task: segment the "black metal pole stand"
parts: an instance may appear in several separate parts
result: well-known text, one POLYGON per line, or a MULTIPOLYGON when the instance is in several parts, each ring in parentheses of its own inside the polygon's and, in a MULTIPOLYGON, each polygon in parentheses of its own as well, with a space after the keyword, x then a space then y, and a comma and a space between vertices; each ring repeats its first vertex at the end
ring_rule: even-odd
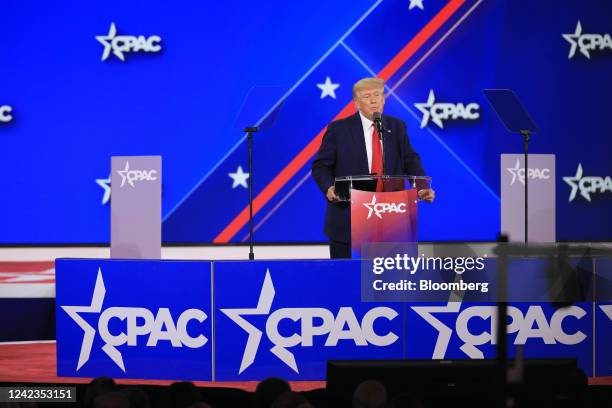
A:
POLYGON ((524 241, 526 245, 528 242, 528 178, 528 146, 530 135, 528 131, 520 131, 524 139, 524 241))
POLYGON ((243 130, 247 133, 248 147, 248 153, 249 189, 249 245, 250 249, 249 254, 249 260, 255 260, 253 246, 254 248, 253 225, 253 192, 252 188, 253 182, 253 168, 252 164, 253 160, 252 156, 253 148, 253 133, 258 132, 258 127, 247 127, 243 130))
POLYGON ((509 241, 506 235, 500 235, 498 238, 498 246, 496 252, 498 259, 497 278, 498 284, 497 323, 496 321, 497 331, 496 345, 497 361, 497 375, 498 379, 497 402, 496 406, 500 408, 506 408, 509 388, 507 375, 508 369, 508 365, 507 318, 508 308, 507 299, 507 289, 508 259, 507 248, 503 246, 509 241))

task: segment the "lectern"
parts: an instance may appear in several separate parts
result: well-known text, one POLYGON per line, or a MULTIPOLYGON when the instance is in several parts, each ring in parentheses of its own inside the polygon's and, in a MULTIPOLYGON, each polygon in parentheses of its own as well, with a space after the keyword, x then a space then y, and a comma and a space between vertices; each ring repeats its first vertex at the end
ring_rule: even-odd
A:
POLYGON ((418 190, 431 188, 431 177, 427 176, 393 175, 357 175, 353 176, 335 177, 335 191, 342 201, 347 201, 351 203, 351 242, 353 258, 361 258, 363 244, 380 243, 417 242, 417 214, 418 190), (383 191, 375 191, 379 179, 382 179, 383 191))

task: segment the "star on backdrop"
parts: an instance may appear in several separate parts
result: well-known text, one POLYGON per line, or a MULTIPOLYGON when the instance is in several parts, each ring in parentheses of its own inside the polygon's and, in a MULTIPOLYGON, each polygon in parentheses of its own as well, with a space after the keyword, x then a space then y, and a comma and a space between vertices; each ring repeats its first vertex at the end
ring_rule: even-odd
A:
POLYGON ((108 178, 104 179, 97 179, 95 180, 96 182, 104 191, 103 197, 101 203, 102 205, 106 205, 110 200, 111 194, 111 187, 110 185, 111 181, 111 177, 109 174, 108 178))
POLYGON ((410 10, 411 10, 416 7, 417 7, 422 10, 424 10, 423 1, 424 0, 410 0, 409 9, 410 10))
POLYGON ((322 99, 328 96, 332 97, 330 98, 336 99, 336 96, 335 91, 340 85, 336 83, 332 83, 332 82, 329 76, 327 76, 324 83, 320 84, 317 84, 317 88, 321 89, 321 94, 320 98, 322 99))
MULTIPOLYGON (((569 202, 573 201, 579 188, 579 183, 582 178, 583 172, 583 168, 579 162, 575 176, 569 176, 563 177, 563 181, 567 183, 572 189, 569 198, 569 202)), ((581 195, 588 201, 590 202, 590 195, 587 193, 581 191, 581 195)))
POLYGON ((249 173, 245 173, 240 165, 234 173, 228 173, 228 175, 233 181, 232 185, 232 189, 237 188, 235 187, 241 186, 245 188, 249 188, 248 187, 247 179, 249 179, 250 175, 249 173))
MULTIPOLYGON (((562 36, 567 42, 571 44, 570 50, 569 52, 568 59, 571 59, 574 55, 578 46, 578 40, 580 39, 582 32, 582 28, 581 23, 582 22, 578 21, 574 33, 566 34, 562 34, 562 36)), ((585 57, 590 59, 590 54, 587 49, 583 49, 581 46, 580 51, 585 57)))

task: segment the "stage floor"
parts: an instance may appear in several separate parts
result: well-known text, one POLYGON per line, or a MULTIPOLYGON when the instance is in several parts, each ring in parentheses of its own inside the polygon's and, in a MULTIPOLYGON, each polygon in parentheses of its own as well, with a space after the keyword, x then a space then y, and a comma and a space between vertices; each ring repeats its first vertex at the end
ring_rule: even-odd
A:
MULTIPOLYGON (((57 377, 56 372, 56 346, 55 341, 42 342, 0 343, 0 382, 49 383, 55 384, 72 383, 70 384, 91 382, 91 378, 57 377)), ((254 381, 238 382, 209 382, 195 381, 194 384, 200 387, 224 387, 241 389, 247 391, 254 391, 258 382, 254 381)), ((325 388, 325 381, 296 381, 290 383, 293 391, 309 391, 315 389, 325 388)), ((174 381, 167 380, 115 379, 118 384, 135 384, 168 385, 174 381)))
MULTIPOLYGON (((88 383, 92 378, 57 377, 56 372, 56 345, 54 340, 45 342, 0 343, 0 382, 51 383, 88 383)), ((258 382, 254 381, 238 382, 207 382, 195 381, 196 385, 202 387, 223 387, 236 388, 248 391, 254 391, 258 382)), ((315 389, 325 388, 325 381, 295 381, 290 383, 294 391, 307 391, 315 389)), ((168 380, 117 379, 118 384, 135 384, 168 385, 174 381, 168 380)), ((603 385, 612 386, 612 376, 589 378, 589 385, 603 385)))

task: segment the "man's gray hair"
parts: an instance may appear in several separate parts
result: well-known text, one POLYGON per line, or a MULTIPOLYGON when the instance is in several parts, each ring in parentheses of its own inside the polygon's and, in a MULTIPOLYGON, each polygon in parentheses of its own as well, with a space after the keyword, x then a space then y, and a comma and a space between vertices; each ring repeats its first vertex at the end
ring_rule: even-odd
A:
POLYGON ((353 99, 356 99, 358 92, 365 90, 376 89, 384 89, 385 82, 383 79, 375 77, 367 77, 369 78, 364 78, 356 82, 353 87, 352 92, 353 99))

